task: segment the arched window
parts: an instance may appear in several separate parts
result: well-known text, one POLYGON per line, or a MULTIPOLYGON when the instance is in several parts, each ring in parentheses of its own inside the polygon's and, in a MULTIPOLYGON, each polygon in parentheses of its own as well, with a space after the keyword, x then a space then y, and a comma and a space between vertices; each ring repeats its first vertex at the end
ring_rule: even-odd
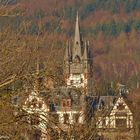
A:
POLYGON ((81 61, 79 56, 77 54, 75 57, 75 61, 76 63, 80 63, 80 61, 81 61))

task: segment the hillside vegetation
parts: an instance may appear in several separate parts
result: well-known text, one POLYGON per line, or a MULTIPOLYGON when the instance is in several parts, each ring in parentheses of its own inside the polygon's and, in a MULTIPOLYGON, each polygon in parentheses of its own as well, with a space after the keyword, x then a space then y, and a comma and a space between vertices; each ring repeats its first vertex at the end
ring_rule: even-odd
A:
MULTIPOLYGON (((23 24, 27 28, 23 28, 20 32, 21 36, 28 36, 34 38, 38 35, 40 36, 46 36, 44 46, 47 48, 53 40, 53 45, 56 50, 60 49, 64 50, 67 40, 73 38, 75 20, 76 12, 79 11, 81 28, 81 32, 86 40, 90 40, 90 44, 93 49, 94 59, 93 58, 94 66, 94 79, 96 84, 100 83, 100 86, 107 85, 112 81, 115 83, 119 82, 125 84, 130 88, 137 88, 140 75, 140 21, 140 0, 40 0, 2 0, 0 3, 1 7, 0 16, 0 30, 2 31, 6 28, 10 26, 15 32, 19 32, 19 30, 23 24)), ((50 52, 46 49, 46 54, 50 52)), ((58 60, 59 55, 57 55, 56 58, 58 60)), ((65 51, 59 51, 61 53, 65 51)))

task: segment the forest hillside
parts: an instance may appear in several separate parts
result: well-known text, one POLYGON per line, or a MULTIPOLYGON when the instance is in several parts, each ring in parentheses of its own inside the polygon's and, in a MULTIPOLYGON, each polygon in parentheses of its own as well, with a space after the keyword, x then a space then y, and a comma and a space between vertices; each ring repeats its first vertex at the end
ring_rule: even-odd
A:
MULTIPOLYGON (((41 55, 46 55, 49 51, 52 42, 55 50, 63 56, 64 50, 68 39, 71 40, 73 36, 76 12, 79 12, 80 19, 81 33, 83 36, 83 38, 90 41, 90 45, 93 50, 94 76, 95 83, 99 86, 107 85, 112 82, 117 83, 121 83, 126 85, 132 89, 138 87, 140 79, 140 13, 140 0, 40 0, 1 0, 0 3, 1 7, 0 14, 0 30, 1 32, 8 28, 12 28, 13 32, 19 32, 22 25, 26 25, 26 30, 24 27, 21 31, 21 36, 26 38, 28 35, 32 38, 46 36, 44 44, 46 53, 41 55)), ((60 61, 57 63, 62 63, 63 58, 59 58, 59 54, 55 55, 55 60, 60 61)))

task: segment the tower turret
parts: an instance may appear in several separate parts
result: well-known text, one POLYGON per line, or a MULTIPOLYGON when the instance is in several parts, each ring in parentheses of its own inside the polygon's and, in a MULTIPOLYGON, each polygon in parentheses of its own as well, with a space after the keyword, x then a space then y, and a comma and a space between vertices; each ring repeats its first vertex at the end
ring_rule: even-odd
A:
POLYGON ((65 61, 65 75, 66 83, 68 87, 73 87, 85 89, 82 91, 85 91, 84 94, 89 94, 89 78, 88 80, 90 73, 90 64, 92 64, 88 61, 92 59, 89 59, 90 55, 89 57, 88 42, 86 41, 84 42, 81 38, 79 22, 79 19, 78 12, 76 18, 75 32, 73 45, 71 47, 71 44, 67 44, 66 48, 65 61))

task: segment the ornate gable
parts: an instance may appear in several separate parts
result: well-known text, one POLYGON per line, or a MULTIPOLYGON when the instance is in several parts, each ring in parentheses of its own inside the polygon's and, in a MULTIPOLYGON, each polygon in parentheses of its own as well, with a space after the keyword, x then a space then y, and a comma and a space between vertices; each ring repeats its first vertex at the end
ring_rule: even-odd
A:
POLYGON ((116 102, 110 114, 111 115, 117 114, 120 113, 129 114, 130 115, 131 114, 132 116, 132 113, 125 101, 123 97, 119 97, 116 102))
MULTIPOLYGON (((129 129, 133 128, 133 115, 131 111, 125 101, 123 97, 119 97, 114 104, 114 105, 108 115, 107 115, 103 117, 99 117, 98 119, 98 123, 99 123, 98 127, 101 128, 119 129, 119 130, 121 129, 126 130, 124 129, 129 129)), ((110 110, 109 108, 108 112, 110 110)))

